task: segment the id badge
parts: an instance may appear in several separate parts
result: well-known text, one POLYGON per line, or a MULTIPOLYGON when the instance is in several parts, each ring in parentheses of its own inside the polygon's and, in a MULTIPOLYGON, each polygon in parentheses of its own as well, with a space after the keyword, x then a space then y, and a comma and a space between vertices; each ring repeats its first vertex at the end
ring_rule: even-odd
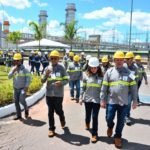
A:
POLYGON ((123 81, 127 81, 128 79, 128 77, 127 76, 123 76, 123 81))
POLYGON ((56 72, 56 77, 60 77, 60 72, 56 72))
POLYGON ((132 80, 135 80, 135 75, 131 73, 129 76, 132 80))
POLYGON ((100 83, 103 81, 99 80, 97 82, 98 84, 102 84, 100 83))
POLYGON ((54 79, 56 78, 55 74, 51 74, 51 78, 54 79))

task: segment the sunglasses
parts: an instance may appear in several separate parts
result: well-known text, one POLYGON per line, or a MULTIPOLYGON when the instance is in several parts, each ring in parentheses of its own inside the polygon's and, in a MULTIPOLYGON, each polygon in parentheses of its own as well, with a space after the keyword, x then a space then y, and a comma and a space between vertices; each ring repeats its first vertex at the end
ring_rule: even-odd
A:
POLYGON ((19 62, 21 60, 14 60, 14 62, 19 62))
POLYGON ((52 60, 57 60, 59 58, 53 57, 49 58, 52 60))

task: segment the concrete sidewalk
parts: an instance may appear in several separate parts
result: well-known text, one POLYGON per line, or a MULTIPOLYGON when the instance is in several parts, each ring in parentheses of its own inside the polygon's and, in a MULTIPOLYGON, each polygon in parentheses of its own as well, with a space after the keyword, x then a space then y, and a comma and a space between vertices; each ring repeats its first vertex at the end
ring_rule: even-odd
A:
MULTIPOLYGON (((77 150, 75 149, 84 150, 114 150, 115 148, 113 142, 113 138, 108 138, 106 135, 106 131, 107 129, 105 119, 105 110, 100 108, 99 119, 99 141, 95 144, 91 144, 90 139, 91 135, 90 132, 84 129, 84 104, 82 107, 69 99, 69 90, 66 86, 65 91, 64 108, 66 119, 67 124, 65 130, 61 129, 61 128, 58 116, 56 116, 56 131, 57 135, 53 138, 48 138, 47 133, 48 135, 48 130, 47 107, 44 98, 38 103, 30 109, 30 113, 31 117, 27 120, 23 120, 23 122, 17 121, 12 121, 12 116, 1 120, 0 123, 0 149, 3 150, 18 150, 16 149, 23 150, 61 150, 77 150)), ((150 109, 148 105, 144 105, 137 108, 136 110, 132 111, 132 116, 135 123, 131 126, 125 126, 123 134, 123 150, 150 150, 150 119, 149 115, 150 113, 150 109)))

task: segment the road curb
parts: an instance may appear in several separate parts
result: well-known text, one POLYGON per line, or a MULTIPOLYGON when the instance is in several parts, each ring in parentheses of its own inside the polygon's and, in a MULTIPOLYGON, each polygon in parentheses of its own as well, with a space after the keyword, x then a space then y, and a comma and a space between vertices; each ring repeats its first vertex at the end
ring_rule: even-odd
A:
MULTIPOLYGON (((40 90, 29 97, 26 98, 27 105, 30 107, 31 106, 34 104, 45 95, 46 88, 45 87, 45 83, 42 88, 40 90)), ((0 118, 5 117, 11 114, 16 112, 15 106, 14 102, 13 104, 10 104, 6 106, 0 108, 0 118)), ((23 110, 23 106, 21 104, 21 110, 23 110)))

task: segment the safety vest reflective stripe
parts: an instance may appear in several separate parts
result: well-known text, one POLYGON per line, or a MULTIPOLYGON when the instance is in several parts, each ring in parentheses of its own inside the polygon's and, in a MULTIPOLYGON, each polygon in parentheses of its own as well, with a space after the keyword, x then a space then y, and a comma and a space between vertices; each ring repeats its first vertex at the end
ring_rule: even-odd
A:
POLYGON ((92 87, 96 87, 100 88, 102 86, 100 84, 92 83, 83 83, 83 86, 92 87))
POLYGON ((83 70, 67 70, 67 72, 78 72, 83 70))
POLYGON ((103 81, 103 83, 101 84, 108 86, 115 86, 122 85, 129 86, 136 85, 136 81, 129 82, 125 81, 123 81, 119 80, 121 81, 111 82, 103 81))
POLYGON ((58 77, 54 78, 48 78, 48 81, 52 81, 57 80, 61 81, 64 80, 68 80, 68 77, 66 76, 62 77, 58 77))

